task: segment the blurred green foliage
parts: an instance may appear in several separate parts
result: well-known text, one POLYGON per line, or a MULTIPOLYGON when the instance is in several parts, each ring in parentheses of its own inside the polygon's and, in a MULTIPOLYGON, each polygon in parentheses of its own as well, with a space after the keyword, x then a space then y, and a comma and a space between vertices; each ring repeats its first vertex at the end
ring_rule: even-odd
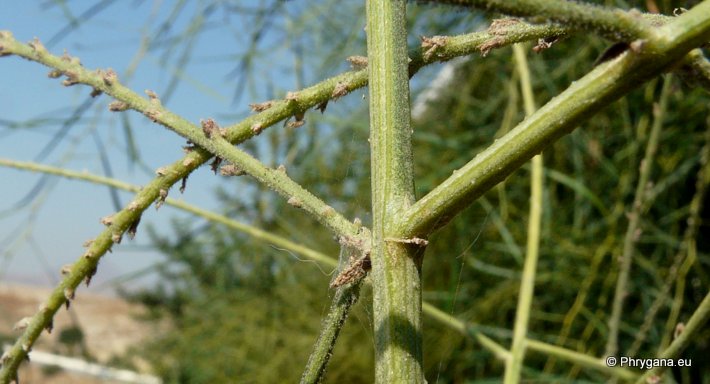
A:
MULTIPOLYGON (((141 351, 169 383, 296 382, 306 362, 330 298, 328 273, 292 254, 207 223, 196 229, 192 223, 177 222, 171 238, 153 237, 167 258, 160 270, 161 284, 129 296, 152 309, 152 320, 167 326, 141 351)), ((607 323, 615 288, 620 256, 642 156, 662 83, 658 79, 644 85, 594 117, 543 152, 546 169, 542 239, 529 336, 594 356, 603 356, 607 338, 607 323)), ((648 205, 643 214, 621 327, 620 355, 627 355, 633 345, 635 357, 654 357, 675 324, 666 325, 672 304, 682 304, 678 321, 686 321, 710 287, 710 251, 707 198, 697 239, 697 258, 684 276, 683 292, 675 293, 677 281, 666 281, 670 268, 682 247, 691 198, 695 195, 700 152, 708 125, 708 94, 675 80, 665 116, 660 148, 653 161, 648 205), (647 318, 649 309, 667 283, 673 285, 654 319, 647 318), (645 320, 651 325, 645 334, 639 332, 645 320)), ((527 227, 529 175, 525 166, 480 199, 431 239, 424 261, 424 299, 508 346, 515 312, 527 227)), ((417 193, 419 198, 524 118, 511 50, 505 47, 483 58, 476 56, 457 66, 455 78, 427 107, 426 112, 413 122, 417 193)), ((249 146, 257 153, 268 153, 272 162, 287 164, 289 175, 351 217, 359 217, 369 224, 369 161, 366 105, 357 94, 331 105, 322 117, 313 111, 299 132, 274 127, 249 146)), ((424 326, 426 376, 429 382, 450 383, 499 382, 504 365, 478 344, 427 317, 424 326)), ((267 191, 259 190, 246 200, 234 184, 218 192, 228 214, 337 257, 337 244, 329 233, 267 191)), ((538 55, 529 53, 536 101, 540 106, 591 69, 595 60, 610 43, 583 34, 571 36, 538 55)), ((373 381, 371 296, 366 289, 340 337, 326 380, 342 384, 373 381)), ((528 382, 602 382, 606 376, 528 351, 523 374, 528 382)), ((471 16, 454 8, 411 5, 417 21, 410 24, 431 34, 446 34, 446 25, 476 24, 471 16)), ((693 359, 693 368, 673 374, 682 383, 709 382, 710 368, 703 363, 710 352, 710 329, 703 331, 682 357, 693 359)), ((620 2, 611 5, 643 8, 654 3, 666 14, 688 2, 652 2, 620 2)), ((341 30, 330 47, 341 47, 353 35, 341 30)), ((435 73, 424 71, 413 88, 429 82, 435 73)), ((338 59, 360 52, 334 51, 338 59)))

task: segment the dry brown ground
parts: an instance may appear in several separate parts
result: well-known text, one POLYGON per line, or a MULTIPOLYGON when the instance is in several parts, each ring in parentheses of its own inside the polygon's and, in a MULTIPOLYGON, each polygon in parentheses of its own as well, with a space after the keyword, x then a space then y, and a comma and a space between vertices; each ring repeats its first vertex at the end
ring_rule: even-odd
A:
MULTIPOLYGON (((154 330, 145 323, 137 320, 135 316, 140 314, 139 308, 118 298, 94 294, 79 290, 75 299, 71 305, 71 310, 83 331, 85 343, 90 354, 99 363, 107 363, 112 357, 124 354, 128 349, 149 337, 154 330)), ((34 314, 43 300, 49 295, 50 289, 30 286, 0 284, 0 334, 5 341, 9 335, 14 338, 19 334, 12 330, 15 323, 22 318, 34 314)), ((109 382, 76 374, 62 373, 47 375, 42 368, 32 364, 25 364, 20 375, 21 383, 40 383, 55 384, 73 383, 88 384, 109 382)), ((72 319, 65 309, 61 309, 54 320, 54 331, 50 334, 44 332, 33 349, 68 355, 71 353, 66 346, 58 342, 59 335, 62 329, 72 326, 72 319)), ((139 361, 132 362, 145 372, 148 368, 139 361)))

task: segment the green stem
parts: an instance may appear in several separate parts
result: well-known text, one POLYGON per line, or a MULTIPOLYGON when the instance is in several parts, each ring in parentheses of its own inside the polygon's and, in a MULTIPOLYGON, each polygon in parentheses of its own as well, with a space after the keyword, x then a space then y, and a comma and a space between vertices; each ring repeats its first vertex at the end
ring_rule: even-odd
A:
POLYGON ((367 31, 368 65, 370 84, 370 124, 373 235, 372 260, 373 307, 374 315, 376 383, 423 383, 422 348, 421 293, 420 271, 423 248, 416 244, 407 244, 400 234, 393 231, 393 224, 400 213, 411 205, 414 200, 413 167, 409 105, 408 60, 406 46, 406 0, 367 0, 367 31))
MULTIPOLYGON (((523 270, 519 297, 516 314, 511 352, 511 357, 506 363, 504 382, 508 384, 514 384, 519 382, 526 349, 526 338, 531 307, 534 290, 535 277, 539 252, 540 232, 542 209, 543 165, 542 154, 532 157, 530 205, 528 223, 526 255, 523 270)), ((536 111, 529 70, 524 50, 520 43, 513 47, 518 72, 519 72, 526 117, 531 115, 536 111)))
POLYGON ((611 8, 571 1, 559 0, 520 0, 516 1, 502 0, 428 0, 434 2, 477 7, 514 16, 531 17, 538 17, 546 21, 557 22, 576 29, 582 29, 594 31, 603 36, 607 36, 616 39, 632 40, 638 38, 648 38, 651 34, 650 25, 646 23, 640 12, 633 13, 611 8))
POLYGON ((332 354, 339 333, 348 315, 351 308, 359 299, 360 289, 363 281, 359 281, 353 284, 341 287, 336 290, 331 306, 327 315, 323 322, 320 334, 315 344, 313 352, 310 356, 301 379, 301 384, 319 383, 323 381, 328 363, 332 354))
POLYGON ((507 176, 548 145, 575 128, 587 118, 646 81, 671 67, 695 46, 710 38, 710 1, 705 1, 674 20, 665 27, 676 39, 669 42, 648 41, 647 46, 654 48, 647 53, 642 46, 639 51, 628 51, 609 61, 601 64, 584 77, 578 80, 507 134, 499 139, 434 189, 415 203, 412 207, 401 215, 398 231, 407 237, 424 237, 447 223, 464 208, 507 176), (687 28, 686 34, 678 30, 682 27, 687 28))
POLYGON ((667 76, 664 81, 663 87, 661 92, 659 105, 654 106, 654 120, 648 140, 644 157, 641 161, 637 186, 635 192, 633 204, 629 213, 629 221, 624 239, 623 250, 620 259, 619 273, 610 315, 608 323, 609 330, 605 352, 605 356, 616 356, 618 351, 618 339, 619 327, 625 299, 628 294, 628 281, 636 244, 639 236, 641 217, 647 204, 646 196, 652 164, 658 147, 660 134, 667 107, 671 83, 671 76, 667 76))
MULTIPOLYGON (((663 359, 672 359, 677 358, 690 343, 696 338, 699 333, 704 330, 704 326, 710 318, 710 291, 702 301, 685 325, 684 329, 675 339, 668 348, 667 348, 657 357, 663 359)), ((658 377, 667 369, 666 365, 654 368, 646 373, 635 382, 638 384, 653 382, 658 382, 652 379, 658 377)))

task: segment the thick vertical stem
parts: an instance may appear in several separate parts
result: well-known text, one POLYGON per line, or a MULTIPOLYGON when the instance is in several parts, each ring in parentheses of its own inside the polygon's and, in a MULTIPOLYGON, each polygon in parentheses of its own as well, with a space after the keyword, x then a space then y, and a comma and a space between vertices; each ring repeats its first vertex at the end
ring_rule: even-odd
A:
POLYGON ((374 310, 376 383, 420 383, 424 381, 422 366, 421 301, 420 275, 422 246, 408 242, 393 230, 397 217, 413 203, 414 197, 409 103, 408 62, 406 43, 406 0, 367 0, 367 32, 370 105, 373 233, 372 271, 374 310))

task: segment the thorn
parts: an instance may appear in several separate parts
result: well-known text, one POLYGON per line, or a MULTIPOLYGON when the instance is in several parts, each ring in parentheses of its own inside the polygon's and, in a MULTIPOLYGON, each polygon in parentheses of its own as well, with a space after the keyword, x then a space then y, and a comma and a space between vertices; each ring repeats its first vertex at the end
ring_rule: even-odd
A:
POLYGON ((181 181, 181 185, 179 189, 180 193, 184 193, 186 186, 188 176, 184 176, 181 181))
POLYGON ((132 222, 127 230, 127 234, 128 234, 130 240, 134 240, 137 230, 137 229, 140 223, 141 218, 140 215, 137 219, 132 222))
POLYGON ((67 301, 73 300, 75 296, 75 292, 74 288, 68 287, 67 286, 64 290, 64 296, 67 301))
POLYGON ((315 109, 321 111, 319 112, 324 113, 327 107, 328 103, 329 100, 325 100, 317 105, 315 109))
POLYGON ((52 334, 51 333, 53 329, 53 320, 51 317, 48 322, 45 326, 44 328, 47 332, 48 334, 52 334))
POLYGON ((62 267, 60 271, 60 272, 62 276, 65 276, 71 273, 72 267, 72 265, 71 264, 67 264, 63 266, 62 267))
POLYGON ((182 147, 184 153, 188 154, 193 151, 196 147, 196 146, 192 144, 192 142, 188 140, 187 143, 187 145, 182 147))
POLYGON ((215 157, 211 163, 210 162, 210 167, 214 174, 218 174, 217 173, 221 164, 223 160, 221 157, 215 157))
POLYGON ((85 283, 88 288, 90 284, 93 277, 97 272, 97 268, 95 267, 93 267, 89 272, 85 278, 85 283))

